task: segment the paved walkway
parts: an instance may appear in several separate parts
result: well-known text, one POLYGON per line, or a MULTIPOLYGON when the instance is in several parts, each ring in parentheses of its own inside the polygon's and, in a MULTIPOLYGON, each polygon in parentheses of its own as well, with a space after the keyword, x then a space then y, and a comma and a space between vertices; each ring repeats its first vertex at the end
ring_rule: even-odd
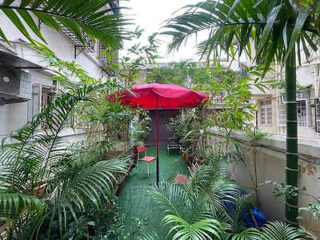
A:
MULTIPOLYGON (((161 240, 165 240, 165 236, 161 222, 162 218, 161 211, 154 201, 150 196, 147 191, 151 189, 155 186, 156 178, 156 161, 150 163, 150 176, 147 175, 147 163, 140 161, 138 163, 138 167, 133 169, 129 178, 119 198, 121 211, 126 215, 125 224, 126 230, 128 231, 134 227, 133 225, 137 223, 136 219, 144 220, 147 223, 144 227, 143 232, 151 233, 154 232, 159 234, 161 240)), ((161 147, 159 150, 160 156, 160 182, 164 181, 173 182, 176 175, 179 174, 188 174, 188 169, 187 164, 183 161, 177 151, 173 150, 169 157, 165 147, 161 147)), ((148 156, 156 156, 156 148, 148 148, 148 156)))

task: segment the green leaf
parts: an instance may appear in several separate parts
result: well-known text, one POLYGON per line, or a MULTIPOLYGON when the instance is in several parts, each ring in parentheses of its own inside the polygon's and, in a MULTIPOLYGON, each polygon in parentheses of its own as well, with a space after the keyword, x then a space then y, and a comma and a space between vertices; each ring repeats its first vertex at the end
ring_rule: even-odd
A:
POLYGON ((2 10, 4 13, 11 21, 20 31, 26 38, 32 42, 33 40, 24 26, 24 25, 19 18, 15 12, 11 9, 2 9, 2 10))
POLYGON ((284 63, 288 59, 289 55, 292 51, 300 36, 305 22, 309 15, 311 10, 310 8, 301 8, 299 11, 298 17, 297 18, 295 24, 290 40, 289 47, 284 59, 284 63))
POLYGON ((281 9, 282 5, 279 5, 274 8, 273 8, 269 14, 267 19, 267 23, 262 33, 259 45, 259 52, 261 52, 261 51, 267 42, 268 40, 269 42, 269 36, 272 30, 274 24, 279 13, 281 9))
MULTIPOLYGON (((33 15, 39 18, 40 21, 49 27, 59 31, 61 31, 61 25, 65 27, 68 30, 72 31, 77 38, 83 45, 87 44, 83 37, 84 31, 94 42, 97 38, 105 45, 117 49, 121 46, 121 40, 126 38, 127 31, 123 27, 129 23, 129 21, 119 14, 109 14, 113 11, 105 6, 111 2, 111 0, 81 0, 77 1, 63 0, 51 0, 47 1, 43 0, 19 0, 6 0, 0 4, 0 11, 3 11, 15 26, 26 38, 32 42, 29 31, 34 32, 43 42, 44 39, 39 28, 33 19, 33 15), (20 17, 24 19, 25 25, 21 21, 15 12, 18 12, 20 17)), ((5 39, 3 32, 0 36, 5 39)))
POLYGON ((46 42, 40 31, 38 27, 31 16, 30 15, 27 11, 20 10, 18 9, 17 11, 19 14, 21 16, 31 29, 42 41, 46 43, 46 42))
POLYGON ((4 33, 2 29, 0 27, 0 37, 4 39, 10 46, 11 44, 11 43, 7 38, 4 33))

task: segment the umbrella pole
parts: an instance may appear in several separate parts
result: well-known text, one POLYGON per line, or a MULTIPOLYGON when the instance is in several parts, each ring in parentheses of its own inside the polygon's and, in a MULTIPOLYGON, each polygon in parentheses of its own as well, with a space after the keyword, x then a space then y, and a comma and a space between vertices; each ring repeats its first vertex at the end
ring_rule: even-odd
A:
POLYGON ((156 149, 157 153, 156 164, 156 179, 157 177, 156 182, 158 187, 159 185, 159 111, 157 108, 156 113, 156 126, 157 124, 156 129, 156 149))

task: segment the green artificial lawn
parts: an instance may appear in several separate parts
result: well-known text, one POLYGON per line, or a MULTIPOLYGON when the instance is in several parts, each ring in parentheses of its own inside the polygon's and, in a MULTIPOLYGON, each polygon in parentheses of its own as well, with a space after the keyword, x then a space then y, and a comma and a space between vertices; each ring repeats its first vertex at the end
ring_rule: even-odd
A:
MULTIPOLYGON (((144 223, 140 232, 147 233, 157 233, 161 239, 166 239, 166 232, 167 232, 161 224, 162 216, 162 211, 150 195, 147 191, 152 189, 156 183, 156 161, 149 163, 150 176, 148 178, 147 169, 147 163, 142 161, 138 161, 138 166, 132 170, 129 178, 123 190, 120 195, 119 200, 121 212, 125 215, 125 228, 126 232, 129 232, 137 226, 137 220, 143 220, 144 223)), ((167 155, 167 151, 165 147, 160 147, 159 152, 160 178, 160 182, 166 181, 169 182, 174 182, 174 179, 177 174, 188 174, 188 167, 179 154, 175 149, 170 152, 170 156, 167 155)), ((147 148, 147 156, 156 156, 156 148, 147 148)))

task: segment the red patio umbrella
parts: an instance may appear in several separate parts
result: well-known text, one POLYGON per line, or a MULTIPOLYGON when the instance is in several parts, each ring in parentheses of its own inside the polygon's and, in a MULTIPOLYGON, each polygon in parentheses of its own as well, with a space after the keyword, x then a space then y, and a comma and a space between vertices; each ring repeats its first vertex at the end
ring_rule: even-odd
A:
POLYGON ((157 182, 157 186, 159 182, 159 110, 169 109, 173 109, 190 108, 197 106, 204 103, 208 100, 209 96, 205 94, 188 89, 178 85, 168 84, 160 84, 152 83, 154 84, 134 85, 130 91, 120 92, 109 96, 109 100, 116 96, 117 96, 122 105, 127 105, 132 108, 141 108, 151 110, 156 110, 156 123, 157 127, 156 132, 156 143, 157 155, 156 162, 157 182))

